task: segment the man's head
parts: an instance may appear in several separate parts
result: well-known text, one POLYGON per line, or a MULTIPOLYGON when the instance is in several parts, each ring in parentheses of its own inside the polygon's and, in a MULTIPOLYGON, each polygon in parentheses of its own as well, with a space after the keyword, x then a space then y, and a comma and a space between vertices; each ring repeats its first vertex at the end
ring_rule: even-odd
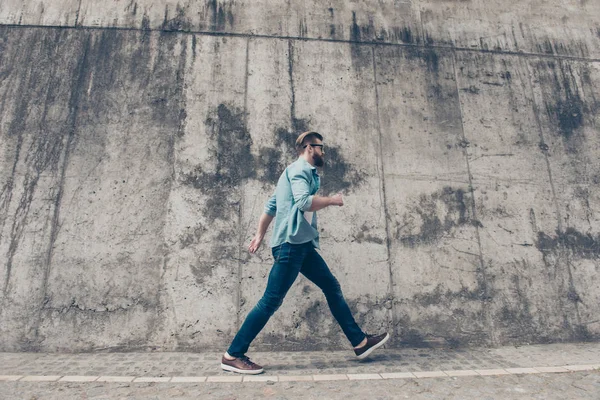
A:
POLYGON ((324 157, 323 136, 317 132, 309 131, 301 134, 296 141, 296 148, 299 154, 307 160, 310 164, 321 168, 324 164, 324 157))

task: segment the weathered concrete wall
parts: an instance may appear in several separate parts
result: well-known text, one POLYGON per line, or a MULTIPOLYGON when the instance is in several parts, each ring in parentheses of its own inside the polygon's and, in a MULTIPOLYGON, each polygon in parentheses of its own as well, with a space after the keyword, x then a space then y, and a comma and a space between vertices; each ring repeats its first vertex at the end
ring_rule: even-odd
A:
MULTIPOLYGON (((106 4, 84 0, 47 3, 11 0, 0 3, 0 280, 0 350, 189 349, 224 348, 263 291, 271 260, 267 245, 254 257, 244 251, 280 171, 294 158, 291 145, 296 134, 310 128, 326 134, 328 162, 323 172, 324 193, 345 192, 347 206, 320 212, 323 254, 338 277, 356 317, 367 331, 393 330, 395 344, 497 344, 600 339, 600 188, 600 5, 591 1, 513 2, 454 1, 358 2, 229 2, 117 1, 106 4)), ((301 277, 255 345, 264 349, 311 349, 348 346, 317 288, 301 277)))

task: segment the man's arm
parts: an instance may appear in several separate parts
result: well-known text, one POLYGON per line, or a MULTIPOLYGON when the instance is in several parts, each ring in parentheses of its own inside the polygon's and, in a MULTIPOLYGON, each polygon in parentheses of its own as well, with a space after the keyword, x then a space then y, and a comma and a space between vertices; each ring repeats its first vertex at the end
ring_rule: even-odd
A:
POLYGON ((310 188, 309 179, 306 171, 296 171, 290 179, 293 197, 300 210, 314 212, 333 205, 340 206, 344 205, 343 199, 341 194, 337 194, 331 197, 326 197, 314 195, 310 195, 310 188))
POLYGON ((309 211, 316 211, 320 210, 329 206, 343 206, 344 202, 341 194, 336 194, 336 195, 329 197, 317 196, 313 196, 312 203, 309 211))
POLYGON ((263 212, 259 220, 258 227, 257 231, 248 248, 248 250, 252 255, 257 251, 260 246, 268 228, 270 224, 274 217, 263 212))

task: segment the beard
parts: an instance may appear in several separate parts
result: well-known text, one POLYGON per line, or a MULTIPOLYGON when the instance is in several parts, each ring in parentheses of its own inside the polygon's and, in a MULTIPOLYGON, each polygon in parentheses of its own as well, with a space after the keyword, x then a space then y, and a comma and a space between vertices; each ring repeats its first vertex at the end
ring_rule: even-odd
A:
POLYGON ((323 167, 324 163, 324 159, 322 156, 315 154, 313 154, 313 161, 315 166, 319 167, 323 167))

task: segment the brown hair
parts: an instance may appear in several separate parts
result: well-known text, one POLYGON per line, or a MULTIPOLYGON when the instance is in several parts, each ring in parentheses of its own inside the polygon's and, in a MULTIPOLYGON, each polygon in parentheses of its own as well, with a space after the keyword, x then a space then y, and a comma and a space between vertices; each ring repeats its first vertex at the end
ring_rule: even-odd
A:
POLYGON ((299 135, 299 136, 296 141, 295 145, 298 152, 298 153, 302 153, 303 149, 303 146, 308 143, 314 143, 315 139, 323 140, 323 136, 320 133, 312 131, 308 131, 299 135))

